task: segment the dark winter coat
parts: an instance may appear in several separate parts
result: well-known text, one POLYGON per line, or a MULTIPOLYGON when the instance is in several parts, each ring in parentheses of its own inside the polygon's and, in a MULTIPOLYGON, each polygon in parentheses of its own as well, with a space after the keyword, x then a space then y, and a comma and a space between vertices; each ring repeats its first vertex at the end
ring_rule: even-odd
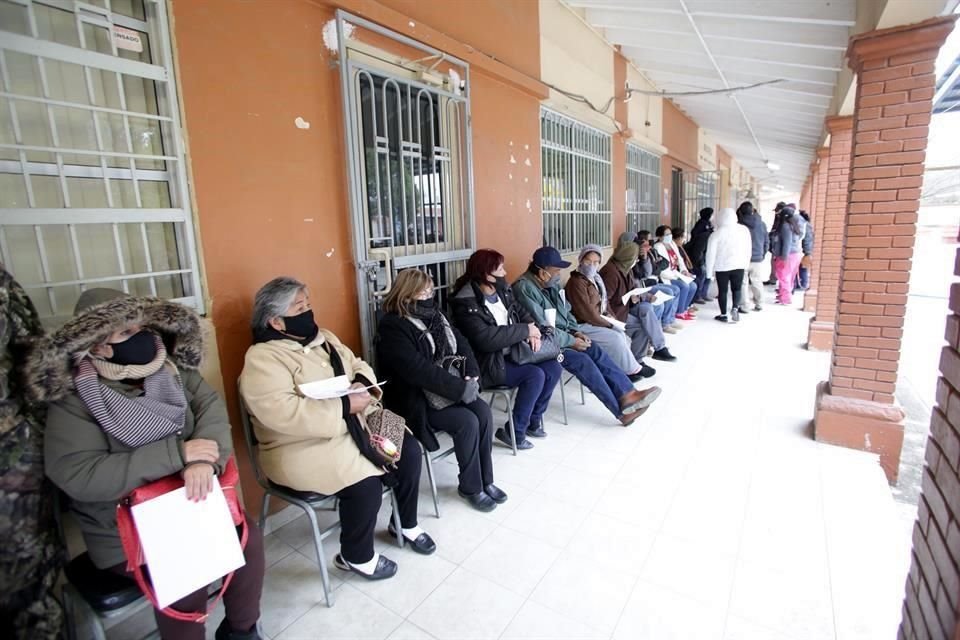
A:
POLYGON ((484 388, 503 385, 505 381, 505 357, 504 350, 527 339, 529 332, 528 324, 534 322, 534 318, 516 301, 510 287, 505 280, 498 278, 494 288, 509 313, 510 325, 500 326, 485 303, 485 298, 478 285, 472 282, 465 285, 455 292, 450 302, 454 325, 468 341, 477 360, 481 375, 481 383, 484 388))
POLYGON ((770 238, 768 234, 767 228, 760 216, 755 213, 748 216, 743 216, 739 223, 745 226, 749 229, 752 241, 752 247, 751 262, 755 263, 762 262, 765 258, 766 254, 770 249, 770 238))
POLYGON ((658 253, 651 248, 645 257, 641 252, 637 263, 633 268, 633 273, 635 281, 641 286, 653 286, 660 282, 660 275, 663 270, 668 269, 670 265, 669 260, 658 253))
POLYGON ((690 235, 690 240, 685 244, 684 248, 694 266, 699 269, 703 268, 705 260, 707 246, 710 234, 714 231, 713 226, 709 219, 705 219, 701 218, 695 225, 690 235))
MULTIPOLYGON (((420 330, 408 320, 395 313, 388 313, 380 320, 376 340, 376 349, 378 378, 388 381, 383 388, 383 400, 385 407, 404 417, 415 437, 430 451, 435 451, 440 447, 434 431, 428 423, 427 414, 428 403, 422 390, 428 390, 451 400, 459 400, 467 386, 465 380, 446 371, 434 364, 433 352, 426 332, 420 330)), ((457 354, 466 357, 465 375, 472 377, 480 376, 480 369, 467 340, 456 328, 452 327, 457 343, 457 354)))

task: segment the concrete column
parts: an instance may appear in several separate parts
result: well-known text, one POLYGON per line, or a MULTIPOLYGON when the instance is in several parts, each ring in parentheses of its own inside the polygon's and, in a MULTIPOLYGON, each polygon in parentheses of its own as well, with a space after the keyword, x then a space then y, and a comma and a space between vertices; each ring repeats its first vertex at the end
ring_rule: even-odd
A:
POLYGON ((819 294, 820 268, 820 258, 822 254, 821 241, 823 233, 823 221, 825 214, 825 207, 829 149, 824 147, 817 150, 817 156, 816 169, 814 173, 814 212, 812 216, 814 227, 814 250, 811 269, 810 286, 804 297, 804 311, 815 313, 819 294))
POLYGON ((822 351, 832 350, 837 310, 838 288, 845 219, 847 214, 847 196, 850 166, 850 154, 853 136, 853 116, 848 116, 826 118, 826 127, 831 136, 826 170, 821 172, 821 180, 826 176, 826 187, 821 230, 816 240, 820 253, 818 268, 819 274, 815 315, 810 324, 808 336, 808 349, 822 351))
MULTIPOLYGON (((877 453, 890 483, 896 481, 903 436, 904 414, 894 397, 926 145, 935 83, 934 62, 942 43, 952 29, 954 17, 932 19, 921 23, 870 32, 853 37, 848 52, 848 63, 858 78, 849 166, 853 172, 849 183, 842 259, 839 282, 839 302, 830 379, 818 387, 814 433, 818 440, 877 453)), ((830 251, 825 238, 818 317, 823 303, 830 251)), ((825 235, 830 237, 830 223, 827 219, 825 235)), ((835 135, 831 146, 841 140, 835 135)), ((834 154, 831 149, 831 176, 834 154)))

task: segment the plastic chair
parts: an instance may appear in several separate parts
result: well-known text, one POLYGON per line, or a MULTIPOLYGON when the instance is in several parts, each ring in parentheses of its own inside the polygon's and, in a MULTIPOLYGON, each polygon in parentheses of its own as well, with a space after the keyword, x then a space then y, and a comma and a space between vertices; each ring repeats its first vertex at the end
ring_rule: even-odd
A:
MULTIPOLYGON (((336 496, 306 491, 299 491, 273 482, 264 474, 259 463, 259 443, 254 432, 251 418, 244 402, 238 380, 238 397, 242 426, 249 455, 256 479, 264 492, 258 525, 263 530, 271 496, 275 496, 286 502, 299 508, 306 514, 311 523, 317 560, 321 575, 325 599, 327 607, 332 607, 333 601, 326 558, 323 549, 323 542, 340 524, 339 517, 332 523, 321 530, 316 515, 316 510, 321 509, 337 511, 336 496)), ((395 495, 392 490, 385 488, 383 493, 389 495, 393 512, 393 517, 398 546, 403 546, 399 509, 395 495)))
POLYGON ((500 385, 485 389, 484 392, 489 394, 488 404, 493 408, 497 398, 503 398, 505 403, 505 410, 508 418, 507 429, 513 455, 517 456, 517 448, 516 437, 512 412, 517 390, 517 388, 500 385))

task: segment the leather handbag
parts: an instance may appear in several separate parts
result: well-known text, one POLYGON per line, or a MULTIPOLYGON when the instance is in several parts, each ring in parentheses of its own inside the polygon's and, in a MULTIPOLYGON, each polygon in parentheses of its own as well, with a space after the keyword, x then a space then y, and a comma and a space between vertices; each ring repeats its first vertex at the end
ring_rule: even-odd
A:
MULTIPOLYGON (((466 364, 466 357, 458 355, 450 355, 439 360, 435 364, 451 375, 459 378, 463 378, 466 364)), ((450 406, 458 402, 458 399, 450 399, 437 393, 424 389, 422 390, 430 407, 435 410, 441 410, 450 406)))
POLYGON ((543 334, 541 337, 541 343, 539 351, 534 351, 526 340, 516 343, 510 347, 508 357, 516 365, 535 364, 552 360, 563 361, 563 357, 562 352, 552 334, 543 334))
POLYGON ((395 465, 401 458, 403 441, 406 434, 409 430, 403 417, 385 408, 379 407, 374 411, 365 417, 367 429, 370 435, 370 442, 375 451, 383 457, 386 465, 395 465))
MULTIPOLYGON (((155 608, 168 617, 185 622, 204 622, 227 590, 233 578, 234 572, 225 576, 217 597, 209 604, 206 612, 184 612, 168 607, 159 609, 154 589, 147 579, 144 571, 145 559, 138 532, 132 514, 132 507, 180 488, 184 487, 184 480, 178 472, 136 488, 117 505, 117 524, 122 546, 127 562, 127 568, 143 593, 155 608)), ((242 549, 246 547, 249 533, 243 507, 237 494, 239 476, 235 460, 231 455, 218 479, 227 503, 234 524, 240 528, 240 541, 242 549)))

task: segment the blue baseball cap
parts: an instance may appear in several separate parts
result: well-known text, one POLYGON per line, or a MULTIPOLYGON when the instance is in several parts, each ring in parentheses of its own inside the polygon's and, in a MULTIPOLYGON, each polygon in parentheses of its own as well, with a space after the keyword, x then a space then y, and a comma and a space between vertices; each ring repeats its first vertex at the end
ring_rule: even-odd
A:
POLYGON ((549 246, 545 246, 538 249, 534 252, 532 260, 535 265, 541 268, 551 267, 564 268, 571 266, 571 263, 563 260, 560 253, 556 248, 549 246))

